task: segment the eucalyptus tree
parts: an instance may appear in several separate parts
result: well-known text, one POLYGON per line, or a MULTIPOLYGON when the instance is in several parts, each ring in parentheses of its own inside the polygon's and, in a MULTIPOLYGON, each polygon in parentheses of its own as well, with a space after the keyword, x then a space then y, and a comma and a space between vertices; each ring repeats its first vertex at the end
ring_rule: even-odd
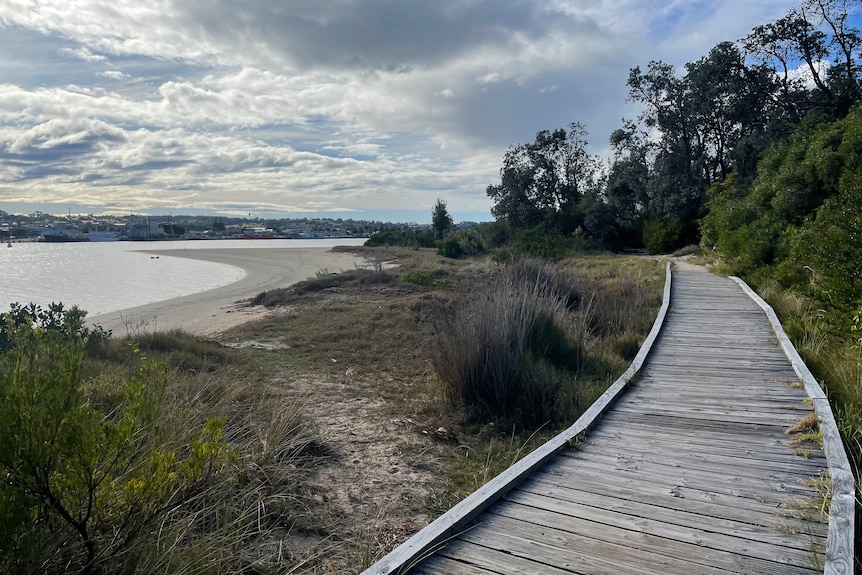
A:
MULTIPOLYGON (((609 196, 618 199, 639 189, 646 198, 637 200, 648 217, 672 219, 682 222, 680 240, 691 241, 697 237, 697 220, 701 217, 708 187, 735 171, 750 181, 756 170, 756 158, 765 143, 770 114, 769 96, 777 88, 770 69, 762 64, 747 64, 743 52, 734 44, 725 42, 717 45, 703 58, 687 64, 681 74, 670 64, 654 61, 643 72, 639 66, 631 69, 628 81, 630 100, 642 104, 640 123, 651 137, 650 144, 634 155, 631 146, 626 157, 616 159, 611 171, 609 196), (737 154, 738 146, 753 150, 752 154, 737 154), (639 184, 645 172, 646 186, 639 184)), ((625 131, 614 133, 619 142, 626 142, 625 131)))
POLYGON ((487 193, 494 203, 492 214, 499 220, 503 220, 516 228, 527 228, 535 226, 549 216, 570 214, 576 212, 584 195, 596 187, 601 169, 601 161, 587 152, 587 131, 582 124, 575 122, 566 127, 552 131, 545 130, 538 132, 534 142, 510 147, 506 152, 500 173, 501 183, 487 186, 487 193))
POLYGON ((773 69, 780 86, 776 101, 790 114, 795 125, 812 109, 821 109, 836 117, 843 117, 862 96, 860 85, 860 69, 857 59, 862 42, 859 30, 850 24, 852 12, 860 6, 859 0, 803 0, 802 4, 774 22, 755 27, 749 35, 740 41, 749 56, 773 69))

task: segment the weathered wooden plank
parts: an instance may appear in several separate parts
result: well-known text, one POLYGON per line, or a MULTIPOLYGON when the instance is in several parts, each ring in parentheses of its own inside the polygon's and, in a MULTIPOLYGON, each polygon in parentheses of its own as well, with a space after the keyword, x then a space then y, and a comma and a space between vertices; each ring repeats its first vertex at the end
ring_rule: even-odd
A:
POLYGON ((726 470, 721 475, 717 472, 678 467, 671 464, 657 464, 635 458, 615 458, 590 454, 582 458, 560 457, 555 464, 563 470, 574 468, 589 468, 598 473, 606 473, 610 471, 628 473, 644 480, 663 482, 669 490, 677 486, 683 486, 754 499, 762 498, 770 494, 785 494, 799 499, 810 498, 815 494, 814 489, 802 485, 806 476, 789 474, 764 476, 760 478, 753 478, 738 474, 732 474, 732 470, 726 470))
POLYGON ((649 444, 624 444, 605 441, 587 442, 579 446, 580 451, 587 455, 593 453, 601 455, 620 457, 639 457, 645 461, 656 463, 666 462, 678 466, 695 469, 716 470, 725 467, 734 470, 743 475, 756 478, 761 477, 766 473, 783 474, 806 477, 817 476, 823 469, 822 465, 812 464, 804 460, 794 461, 791 456, 779 461, 774 461, 754 456, 726 455, 695 448, 681 444, 668 444, 666 448, 650 449, 649 444))
POLYGON ((707 461, 725 461, 732 465, 753 465, 762 469, 778 468, 785 469, 789 466, 797 466, 801 469, 809 469, 810 473, 816 475, 825 468, 825 459, 816 448, 806 456, 794 454, 794 450, 788 447, 783 447, 783 452, 763 449, 753 449, 747 442, 743 445, 724 442, 690 441, 666 435, 659 437, 649 438, 640 436, 613 437, 605 435, 601 436, 591 434, 586 443, 598 445, 607 450, 615 450, 619 453, 649 453, 659 456, 693 457, 707 461))
MULTIPOLYGON (((559 513, 545 513, 539 508, 507 502, 501 502, 489 511, 484 521, 492 528, 491 516, 498 515, 517 522, 508 524, 501 531, 523 535, 536 532, 535 526, 542 526, 546 538, 552 529, 558 537, 565 537, 560 532, 575 533, 608 542, 615 542, 634 549, 678 558, 701 565, 734 571, 753 573, 813 573, 810 556, 803 552, 782 547, 725 537, 719 534, 676 527, 646 520, 636 520, 609 512, 600 516, 602 521, 594 521, 565 514, 565 506, 558 505, 559 513)), ((481 534, 482 529, 477 528, 464 536, 474 538, 481 534)), ((556 502, 549 499, 551 506, 556 502)))
MULTIPOLYGON (((546 484, 543 485, 528 481, 506 495, 505 500, 541 508, 547 508, 543 499, 555 499, 565 502, 559 506, 566 509, 566 513, 578 517, 588 517, 593 508, 603 511, 610 511, 637 519, 643 519, 706 532, 714 532, 722 535, 797 549, 799 544, 798 538, 777 528, 781 525, 777 520, 768 525, 760 525, 728 519, 710 514, 703 508, 698 508, 697 512, 673 509, 637 500, 619 498, 610 493, 596 493, 583 491, 565 484, 552 487, 546 484)), ((816 536, 814 540, 822 539, 825 544, 825 538, 816 536)))
MULTIPOLYGON (((670 573, 698 573, 702 575, 725 575, 728 571, 708 565, 694 563, 666 555, 626 546, 624 542, 612 542, 558 529, 529 524, 503 516, 483 514, 483 523, 464 535, 463 539, 475 545, 508 553, 514 556, 528 559, 538 556, 557 567, 579 573, 588 573, 592 575, 617 575, 621 573, 631 573, 643 575, 666 575, 670 573)), ((475 553, 475 547, 465 551, 475 553)), ((459 556, 458 552, 450 552, 455 556, 459 556)), ((535 573, 544 573, 540 568, 535 573)))
POLYGON ((438 575, 442 574, 451 575, 500 575, 501 571, 492 571, 473 564, 469 564, 464 562, 451 559, 441 554, 437 554, 424 561, 410 571, 411 575, 438 575))
POLYGON ((564 489, 619 498, 625 501, 635 501, 667 509, 700 514, 746 524, 774 528, 785 533, 806 533, 825 538, 827 533, 827 525, 820 523, 798 519, 793 515, 799 512, 791 508, 783 508, 776 504, 755 500, 746 500, 717 493, 678 487, 672 489, 646 482, 614 476, 597 477, 592 473, 578 475, 567 473, 565 481, 561 482, 559 476, 555 477, 551 470, 544 470, 535 474, 526 482, 520 486, 521 490, 547 494, 555 490, 564 489))
POLYGON ((830 526, 824 571, 825 575, 840 574, 849 574, 853 572, 855 499, 855 485, 850 465, 831 408, 823 391, 786 335, 774 310, 743 281, 738 278, 732 278, 765 312, 780 343, 809 395, 813 399, 820 423, 820 429, 823 435, 824 449, 828 461, 833 482, 833 494, 829 512, 830 526))
MULTIPOLYGON (((787 428, 797 422, 799 417, 776 410, 766 413, 759 411, 736 409, 724 409, 692 405, 685 412, 689 418, 710 421, 746 423, 770 425, 787 428)), ((643 407, 632 403, 618 406, 614 411, 618 413, 627 413, 661 415, 675 415, 681 411, 673 406, 664 406, 644 402, 643 407)))
POLYGON ((599 419, 633 378, 638 374, 659 334, 670 303, 672 280, 671 265, 667 263, 662 305, 651 330, 631 365, 573 425, 493 479, 365 571, 363 575, 384 575, 396 572, 423 556, 463 528, 510 490, 543 465, 599 419))
MULTIPOLYGON (((494 573, 502 575, 529 575, 541 573, 551 575, 585 575, 590 572, 584 570, 578 571, 552 564, 540 557, 538 560, 523 554, 516 554, 507 549, 505 551, 484 545, 474 543, 468 535, 473 531, 467 531, 464 538, 451 542, 437 554, 450 560, 468 564, 478 564, 494 573)), ((444 571, 434 571, 435 575, 448 572, 444 571)), ((538 549, 537 545, 532 550, 538 549)))
MULTIPOLYGON (((604 426, 591 432, 589 437, 598 439, 605 438, 612 440, 629 440, 635 438, 647 438, 652 440, 674 442, 679 441, 691 445, 723 447, 728 447, 732 449, 740 449, 754 453, 775 454, 782 456, 792 449, 791 441, 795 435, 782 434, 784 436, 746 436, 745 445, 736 438, 730 438, 722 432, 708 429, 685 430, 681 429, 669 429, 664 426, 631 423, 625 430, 610 426, 604 426)), ((812 459, 825 459, 821 451, 812 452, 812 459)))
POLYGON ((765 424, 734 422, 719 422, 677 415, 651 414, 647 413, 641 414, 634 412, 627 412, 624 417, 621 413, 618 419, 622 419, 633 424, 661 425, 667 428, 720 430, 724 429, 730 434, 756 434, 764 431, 772 433, 778 432, 783 433, 787 427, 765 424))

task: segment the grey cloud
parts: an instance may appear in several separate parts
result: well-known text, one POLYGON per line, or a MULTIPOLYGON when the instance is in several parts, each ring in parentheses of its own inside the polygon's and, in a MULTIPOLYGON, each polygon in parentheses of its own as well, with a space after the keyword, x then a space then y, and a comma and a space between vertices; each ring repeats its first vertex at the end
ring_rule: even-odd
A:
POLYGON ((236 199, 285 211, 331 206, 341 209, 415 209, 445 195, 453 209, 488 210, 483 188, 495 179, 506 146, 533 140, 537 131, 581 121, 587 125, 593 149, 601 150, 622 115, 631 115, 624 88, 628 68, 658 58, 681 64, 723 39, 737 37, 791 5, 795 0, 669 2, 682 16, 671 22, 647 0, 166 0, 157 12, 136 0, 114 0, 110 3, 76 0, 73 13, 66 0, 47 0, 0 13, 0 124, 0 182, 22 178, 11 192, 0 183, 0 194, 21 199, 41 197, 56 202, 88 197, 124 205, 178 206, 184 202, 201 209, 232 204, 236 199))
POLYGON ((472 46, 487 44, 506 45, 517 32, 538 39, 553 20, 543 18, 535 9, 535 4, 527 1, 449 0, 421 2, 407 2, 396 0, 359 0, 343 2, 324 2, 309 0, 285 2, 278 0, 247 2, 240 0, 216 0, 212 2, 177 2, 175 7, 186 21, 204 29, 207 35, 226 45, 238 44, 250 49, 275 52, 294 65, 304 67, 356 68, 407 72, 414 66, 433 65, 461 54, 472 46))

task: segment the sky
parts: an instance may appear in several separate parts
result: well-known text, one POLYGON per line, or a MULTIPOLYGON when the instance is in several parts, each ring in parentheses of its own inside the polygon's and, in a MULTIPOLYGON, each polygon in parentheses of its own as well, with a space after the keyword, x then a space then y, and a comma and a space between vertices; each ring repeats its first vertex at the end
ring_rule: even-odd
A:
POLYGON ((487 186, 498 182, 503 155, 509 146, 533 141, 537 132, 580 122, 587 127, 592 153, 608 154, 608 135, 639 110, 626 100, 628 70, 657 59, 680 66, 703 56, 718 42, 743 38, 756 25, 774 21, 799 3, 795 0, 151 0, 0 0, 0 210, 15 213, 217 214, 260 217, 337 217, 372 220, 429 222, 435 200, 443 199, 455 221, 491 220, 487 186))

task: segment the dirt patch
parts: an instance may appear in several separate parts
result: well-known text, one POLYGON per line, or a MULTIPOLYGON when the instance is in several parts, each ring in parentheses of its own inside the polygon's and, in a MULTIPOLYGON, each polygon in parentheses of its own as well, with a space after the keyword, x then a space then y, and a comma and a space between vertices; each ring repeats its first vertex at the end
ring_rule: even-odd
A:
MULTIPOLYGON (((223 344, 243 350, 262 385, 273 386, 304 404, 303 412, 313 421, 326 453, 303 486, 310 519, 293 530, 284 544, 303 563, 292 573, 359 573, 418 531, 444 511, 554 433, 550 428, 528 439, 489 423, 470 424, 446 402, 430 361, 434 321, 440 303, 456 297, 477 281, 487 281, 488 265, 478 262, 452 262, 424 252, 400 254, 387 251, 382 259, 400 264, 392 278, 365 272, 315 278, 259 296, 270 312, 265 318, 222 335, 223 344)), ((647 259, 610 257, 585 259, 576 266, 607 282, 616 277, 635 277, 657 285, 663 284, 663 270, 647 259)))

